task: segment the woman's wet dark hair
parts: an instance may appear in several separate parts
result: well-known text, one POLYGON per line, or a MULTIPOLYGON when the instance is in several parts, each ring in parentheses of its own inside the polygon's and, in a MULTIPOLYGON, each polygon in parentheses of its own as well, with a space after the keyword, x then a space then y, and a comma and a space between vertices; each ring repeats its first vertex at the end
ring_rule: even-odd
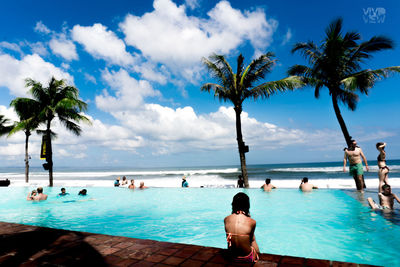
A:
POLYGON ((381 146, 385 144, 382 142, 378 142, 377 144, 376 142, 376 147, 378 150, 379 146, 381 146))
POLYGON ((246 193, 239 192, 233 197, 232 206, 232 214, 239 213, 237 212, 242 211, 244 212, 246 216, 251 216, 249 215, 250 203, 249 198, 246 193))

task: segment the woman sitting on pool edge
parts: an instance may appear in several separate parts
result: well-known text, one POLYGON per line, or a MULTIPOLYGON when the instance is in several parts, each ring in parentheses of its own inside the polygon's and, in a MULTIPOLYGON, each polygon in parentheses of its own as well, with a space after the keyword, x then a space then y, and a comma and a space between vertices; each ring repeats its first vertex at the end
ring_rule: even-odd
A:
POLYGON ((225 229, 227 237, 228 249, 234 261, 239 262, 256 262, 258 259, 259 248, 255 239, 254 233, 256 226, 256 221, 250 217, 249 210, 250 206, 249 197, 244 193, 240 192, 235 195, 232 202, 232 214, 228 216, 224 219, 225 229))

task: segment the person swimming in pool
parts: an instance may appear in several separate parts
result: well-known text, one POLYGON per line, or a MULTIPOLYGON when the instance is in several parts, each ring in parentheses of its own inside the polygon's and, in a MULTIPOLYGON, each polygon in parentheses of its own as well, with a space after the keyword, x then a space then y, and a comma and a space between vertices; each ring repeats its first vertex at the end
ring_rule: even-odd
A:
POLYGON ((65 188, 61 188, 61 193, 57 194, 60 196, 65 196, 70 194, 68 193, 66 193, 66 189, 65 188))
POLYGON ((348 160, 350 165, 349 170, 349 174, 354 178, 356 185, 357 190, 363 192, 363 189, 366 188, 364 180, 363 171, 363 167, 361 159, 363 159, 366 166, 366 170, 368 173, 369 169, 368 164, 366 159, 361 148, 357 146, 357 142, 355 140, 351 140, 351 144, 350 147, 345 149, 344 152, 344 157, 343 172, 346 172, 346 168, 347 158, 348 160))
POLYGON ((308 183, 308 179, 309 178, 305 177, 301 180, 301 183, 299 187, 299 189, 303 191, 304 192, 310 192, 314 189, 318 189, 318 187, 312 184, 308 183))
POLYGON ((228 245, 228 249, 231 254, 232 258, 235 262, 256 262, 258 259, 259 248, 254 235, 256 225, 256 221, 250 217, 249 208, 250 210, 250 203, 249 198, 244 192, 239 192, 233 197, 232 206, 232 214, 228 216, 224 219, 224 222, 228 245))
POLYGON ((380 152, 377 158, 377 162, 379 170, 378 169, 379 185, 378 189, 380 193, 381 191, 382 193, 382 186, 385 184, 389 184, 388 182, 388 178, 389 168, 386 164, 386 153, 384 149, 386 145, 386 143, 380 142, 379 141, 376 145, 377 150, 380 152))
POLYGON ((148 188, 148 187, 144 185, 144 182, 140 182, 139 190, 140 189, 144 189, 148 188))
POLYGON ((276 188, 275 186, 271 184, 271 180, 272 179, 268 178, 265 180, 265 184, 261 186, 261 190, 262 189, 267 192, 269 192, 273 189, 277 189, 276 188))
POLYGON ((29 201, 31 201, 35 199, 33 198, 37 195, 37 191, 36 190, 32 190, 32 192, 28 194, 27 199, 29 201))
POLYGON ((78 195, 81 196, 86 196, 87 194, 87 190, 85 189, 83 189, 79 191, 78 195))
POLYGON ((382 187, 382 191, 378 193, 378 194, 380 205, 376 204, 372 198, 370 197, 367 199, 369 204, 372 209, 382 209, 393 210, 394 206, 394 200, 396 200, 399 204, 400 202, 400 198, 395 194, 391 192, 391 188, 389 184, 384 184, 382 187))

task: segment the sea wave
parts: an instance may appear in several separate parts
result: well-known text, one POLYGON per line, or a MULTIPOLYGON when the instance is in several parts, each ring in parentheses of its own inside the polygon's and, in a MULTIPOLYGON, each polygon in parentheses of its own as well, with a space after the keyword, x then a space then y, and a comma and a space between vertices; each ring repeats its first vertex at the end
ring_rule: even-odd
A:
MULTIPOLYGON (((227 174, 240 172, 238 168, 226 168, 224 169, 200 169, 178 170, 164 170, 156 171, 158 170, 140 171, 99 171, 69 172, 54 172, 53 175, 54 178, 76 178, 111 177, 134 176, 160 176, 162 177, 174 175, 181 176, 185 175, 188 176, 197 175, 220 174, 227 174)), ((25 173, 2 173, 2 176, 10 178, 21 178, 25 177, 25 173)), ((32 172, 29 174, 31 178, 44 178, 48 176, 48 172, 32 172)))
MULTIPOLYGON (((313 172, 328 173, 339 172, 343 172, 343 166, 331 166, 329 167, 304 167, 284 168, 276 168, 266 171, 269 172, 313 172)), ((391 169, 389 170, 394 171, 400 171, 400 165, 393 165, 388 167, 391 169)), ((379 169, 378 166, 369 166, 369 170, 372 171, 376 171, 376 173, 379 169)), ((346 168, 348 169, 348 165, 346 168)))

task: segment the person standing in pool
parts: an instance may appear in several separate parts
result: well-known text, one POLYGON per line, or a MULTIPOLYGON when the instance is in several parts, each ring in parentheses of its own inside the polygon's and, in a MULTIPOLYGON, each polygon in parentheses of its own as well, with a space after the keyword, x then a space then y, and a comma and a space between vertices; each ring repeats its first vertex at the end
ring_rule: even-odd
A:
POLYGON ((119 187, 120 185, 120 177, 117 177, 114 183, 114 187, 119 187))
POLYGON ((256 221, 250 217, 250 203, 249 198, 244 192, 239 192, 233 197, 232 206, 232 214, 228 216, 224 219, 224 222, 228 245, 228 249, 234 261, 239 262, 256 262, 258 259, 259 248, 254 235, 256 225, 256 221))
POLYGON ((35 199, 33 198, 37 195, 37 191, 36 190, 32 190, 32 192, 28 194, 27 199, 29 201, 31 201, 35 199))
POLYGON ((378 169, 379 185, 378 189, 380 193, 381 191, 382 193, 382 186, 385 184, 389 184, 388 182, 388 178, 389 168, 386 164, 386 153, 384 149, 386 145, 386 143, 380 142, 379 141, 376 145, 377 150, 380 152, 377 158, 377 162, 379 170, 378 169))
POLYGON ((131 181, 131 184, 127 187, 130 189, 135 189, 134 180, 133 178, 131 181))
POLYGON ((299 187, 299 189, 303 191, 304 192, 310 192, 314 189, 318 189, 318 187, 313 185, 313 184, 308 183, 308 179, 309 178, 305 177, 301 180, 301 183, 299 187))
POLYGON ((343 172, 346 172, 346 168, 347 158, 348 160, 350 165, 349 170, 349 174, 354 178, 356 185, 357 190, 363 192, 363 189, 366 188, 364 180, 362 160, 364 160, 364 162, 366 166, 366 171, 369 171, 368 163, 367 162, 366 157, 365 157, 361 148, 357 146, 357 142, 355 140, 351 140, 351 145, 350 147, 345 149, 344 152, 344 157, 343 172))
POLYGON ((47 200, 48 195, 47 195, 43 193, 43 189, 42 187, 38 187, 37 190, 37 195, 33 197, 33 200, 41 201, 43 200, 47 200))
POLYGON ((271 184, 271 180, 272 179, 268 178, 265 180, 265 184, 261 186, 261 190, 262 189, 267 192, 269 192, 273 189, 277 189, 276 188, 275 186, 271 184))
POLYGON ((399 204, 400 202, 400 198, 396 195, 391 192, 391 188, 389 184, 384 184, 381 189, 383 189, 378 194, 380 205, 376 204, 371 197, 367 198, 368 202, 372 209, 384 209, 393 210, 394 206, 394 200, 396 200, 399 204))

